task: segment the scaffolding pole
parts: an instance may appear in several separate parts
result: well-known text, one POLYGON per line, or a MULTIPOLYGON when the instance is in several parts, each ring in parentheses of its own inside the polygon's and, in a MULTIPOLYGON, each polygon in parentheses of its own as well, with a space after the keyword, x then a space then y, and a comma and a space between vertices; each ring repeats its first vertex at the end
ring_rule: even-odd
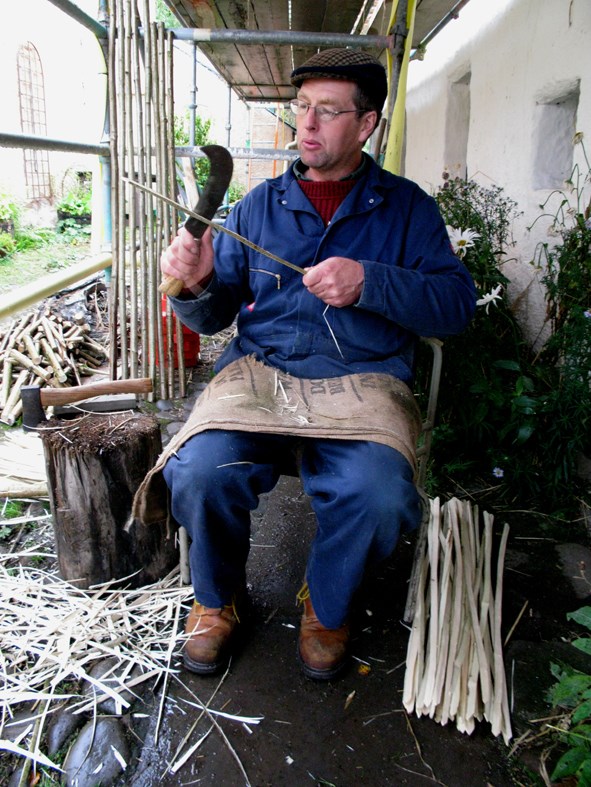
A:
POLYGON ((0 132, 0 147, 47 150, 52 151, 69 152, 73 152, 103 156, 109 156, 109 144, 96 144, 54 139, 40 136, 0 132))
POLYGON ((48 0, 53 4, 68 15, 76 20, 90 31, 94 33, 98 39, 108 39, 108 32, 106 28, 95 19, 84 12, 70 0, 48 0))
POLYGON ((192 28, 175 28, 170 31, 176 39, 189 41, 215 43, 232 43, 238 45, 279 44, 306 45, 311 47, 324 46, 370 48, 391 48, 393 44, 393 35, 354 35, 343 33, 318 33, 302 31, 265 31, 261 30, 192 28))

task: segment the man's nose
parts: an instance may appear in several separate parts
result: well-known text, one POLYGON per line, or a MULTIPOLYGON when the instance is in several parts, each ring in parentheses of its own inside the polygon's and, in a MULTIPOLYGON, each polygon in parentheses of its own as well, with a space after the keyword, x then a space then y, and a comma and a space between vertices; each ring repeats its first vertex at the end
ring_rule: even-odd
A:
POLYGON ((304 117, 304 121, 307 127, 314 127, 318 125, 318 121, 316 111, 316 107, 309 105, 306 113, 304 117))

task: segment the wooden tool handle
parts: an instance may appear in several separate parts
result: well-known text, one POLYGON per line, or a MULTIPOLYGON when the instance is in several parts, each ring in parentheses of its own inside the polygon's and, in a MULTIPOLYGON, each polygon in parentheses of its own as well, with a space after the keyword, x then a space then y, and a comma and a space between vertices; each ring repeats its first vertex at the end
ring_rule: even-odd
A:
POLYGON ((184 282, 171 276, 165 276, 159 286, 159 291, 168 295, 174 297, 178 296, 184 287, 184 282))
POLYGON ((67 388, 50 388, 46 387, 40 389, 40 397, 42 406, 62 405, 77 402, 94 396, 127 393, 150 393, 153 389, 151 378, 140 378, 136 379, 101 382, 67 388))

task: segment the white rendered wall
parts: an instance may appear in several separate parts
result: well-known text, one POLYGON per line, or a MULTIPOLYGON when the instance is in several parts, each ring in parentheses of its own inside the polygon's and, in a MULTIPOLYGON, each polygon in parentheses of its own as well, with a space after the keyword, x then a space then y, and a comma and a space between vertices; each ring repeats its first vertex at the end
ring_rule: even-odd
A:
POLYGON ((527 229, 541 213, 540 207, 553 190, 564 186, 558 175, 566 146, 583 173, 588 170, 580 145, 572 147, 573 131, 584 132, 588 155, 591 150, 591 2, 583 0, 470 0, 457 21, 451 22, 429 46, 424 61, 413 61, 409 69, 405 174, 432 193, 442 182, 442 171, 457 168, 458 162, 445 160, 455 152, 451 136, 455 122, 460 136, 464 127, 461 111, 457 112, 458 80, 468 83, 469 124, 467 128, 466 175, 483 185, 499 185, 525 215, 515 223, 514 234, 517 245, 510 255, 517 259, 506 264, 505 273, 513 280, 510 293, 528 330, 529 337, 534 343, 543 327, 544 311, 543 296, 529 265, 539 241, 553 243, 547 232, 550 220, 538 222, 530 233, 527 229), (564 120, 569 116, 557 102, 570 95, 576 109, 572 125, 564 120))

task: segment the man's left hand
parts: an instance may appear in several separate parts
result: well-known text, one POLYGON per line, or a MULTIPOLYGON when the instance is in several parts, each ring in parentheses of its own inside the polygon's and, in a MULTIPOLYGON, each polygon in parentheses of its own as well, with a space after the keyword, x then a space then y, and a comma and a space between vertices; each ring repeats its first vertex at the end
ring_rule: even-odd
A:
POLYGON ((345 307, 358 301, 362 291, 364 279, 364 269, 361 263, 349 258, 339 257, 331 257, 324 260, 313 267, 306 269, 306 273, 303 278, 303 283, 310 293, 314 295, 328 305, 336 307, 345 307))

